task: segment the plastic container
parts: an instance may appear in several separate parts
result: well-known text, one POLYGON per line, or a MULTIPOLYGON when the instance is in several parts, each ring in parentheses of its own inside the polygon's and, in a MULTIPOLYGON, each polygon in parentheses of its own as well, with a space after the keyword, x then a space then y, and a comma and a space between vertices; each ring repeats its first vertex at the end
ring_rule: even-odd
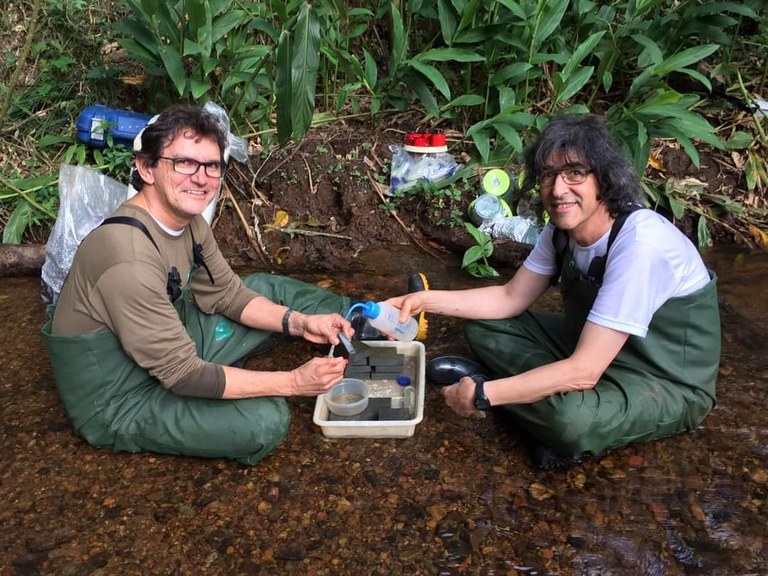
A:
POLYGON ((418 333, 419 326, 417 320, 411 317, 404 323, 397 322, 400 310, 393 306, 384 302, 377 303, 369 301, 363 303, 361 307, 361 312, 368 320, 369 324, 384 334, 403 342, 413 341, 418 333))
MULTIPOLYGON (((422 342, 366 341, 367 346, 375 347, 393 347, 398 354, 404 354, 408 368, 405 375, 410 377, 415 397, 413 410, 410 418, 403 420, 331 420, 331 414, 324 394, 317 397, 313 418, 313 422, 320 427, 324 436, 331 438, 404 438, 413 436, 417 425, 423 420, 425 393, 425 348, 422 342)), ((393 380, 390 386, 370 386, 370 398, 398 395, 400 402, 404 402, 404 388, 393 380)), ((384 384, 384 381, 375 381, 370 384, 384 384)))
POLYGON ((511 215, 511 210, 507 202, 494 194, 484 193, 473 200, 469 207, 470 218, 478 225, 496 220, 511 215))
POLYGON ((364 411, 368 405, 370 390, 367 384, 362 380, 350 378, 346 378, 335 385, 324 395, 324 399, 329 411, 341 416, 351 416, 356 415, 364 411))
POLYGON ((147 124, 152 116, 119 109, 111 108, 99 104, 86 107, 82 110, 76 122, 77 134, 79 140, 93 147, 102 148, 107 146, 106 138, 107 133, 111 136, 114 144, 121 144, 130 149, 132 148, 134 138, 147 124))

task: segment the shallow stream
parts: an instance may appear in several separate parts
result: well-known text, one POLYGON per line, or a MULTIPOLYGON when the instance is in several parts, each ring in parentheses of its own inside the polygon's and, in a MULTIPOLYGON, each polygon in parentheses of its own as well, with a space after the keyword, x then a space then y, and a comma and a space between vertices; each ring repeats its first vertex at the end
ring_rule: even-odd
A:
MULTIPOLYGON (((243 468, 233 462, 143 454, 112 453, 93 448, 74 436, 58 399, 39 329, 44 319, 37 278, 0 279, 0 448, 0 575, 242 574, 511 575, 768 575, 768 408, 765 401, 768 370, 768 255, 721 248, 706 254, 707 264, 718 273, 722 308, 723 344, 718 405, 697 432, 615 450, 566 471, 535 470, 516 434, 492 419, 460 419, 448 411, 436 389, 427 388, 424 419, 410 439, 327 439, 312 422, 314 398, 291 399, 293 426, 285 443, 256 468, 243 468)), ((342 276, 293 274, 336 291, 376 299, 404 292, 407 272, 425 271, 434 289, 484 284, 461 273, 455 258, 435 259, 404 246, 362 257, 360 268, 342 276)), ((426 356, 466 352, 458 320, 432 316, 426 356)), ((248 367, 271 369, 292 367, 326 350, 300 342, 286 342, 276 351, 249 361, 248 367)), ((556 293, 544 297, 542 307, 558 307, 556 293)))

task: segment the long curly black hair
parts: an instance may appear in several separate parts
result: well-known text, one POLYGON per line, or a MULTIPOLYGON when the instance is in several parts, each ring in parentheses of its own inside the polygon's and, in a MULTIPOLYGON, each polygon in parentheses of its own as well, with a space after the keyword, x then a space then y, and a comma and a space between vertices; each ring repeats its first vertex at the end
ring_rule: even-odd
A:
POLYGON ((523 185, 524 190, 532 190, 537 187, 539 178, 547 163, 555 154, 560 154, 567 159, 576 156, 584 166, 594 172, 599 186, 598 199, 605 203, 612 217, 616 217, 628 211, 631 205, 643 205, 644 194, 633 166, 610 135, 606 121, 602 116, 592 115, 566 114, 551 119, 534 142, 526 151, 524 157, 526 176, 523 185))

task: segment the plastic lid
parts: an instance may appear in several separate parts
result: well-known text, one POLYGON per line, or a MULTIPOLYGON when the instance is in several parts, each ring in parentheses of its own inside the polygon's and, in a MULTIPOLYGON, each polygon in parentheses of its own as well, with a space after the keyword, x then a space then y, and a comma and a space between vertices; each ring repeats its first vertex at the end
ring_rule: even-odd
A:
POLYGON ((407 133, 406 136, 404 149, 410 152, 427 153, 447 152, 446 138, 445 134, 439 133, 407 133))
POLYGON ((397 378, 397 383, 401 386, 408 386, 412 383, 410 377, 403 375, 402 375, 397 378))
POLYGON ((485 174, 482 180, 482 187, 485 192, 493 195, 500 196, 506 193, 510 186, 510 179, 508 175, 504 170, 498 169, 492 169, 485 174))
POLYGON ((368 301, 361 304, 361 311, 364 316, 368 318, 377 318, 381 312, 381 308, 376 302, 368 301))

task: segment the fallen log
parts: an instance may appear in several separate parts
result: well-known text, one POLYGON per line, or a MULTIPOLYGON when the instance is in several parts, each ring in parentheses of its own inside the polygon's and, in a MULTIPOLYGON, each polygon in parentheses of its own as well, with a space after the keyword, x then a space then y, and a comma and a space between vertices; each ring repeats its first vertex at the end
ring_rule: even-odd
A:
POLYGON ((45 259, 45 244, 0 244, 0 277, 31 276, 38 276, 40 272, 45 259))

